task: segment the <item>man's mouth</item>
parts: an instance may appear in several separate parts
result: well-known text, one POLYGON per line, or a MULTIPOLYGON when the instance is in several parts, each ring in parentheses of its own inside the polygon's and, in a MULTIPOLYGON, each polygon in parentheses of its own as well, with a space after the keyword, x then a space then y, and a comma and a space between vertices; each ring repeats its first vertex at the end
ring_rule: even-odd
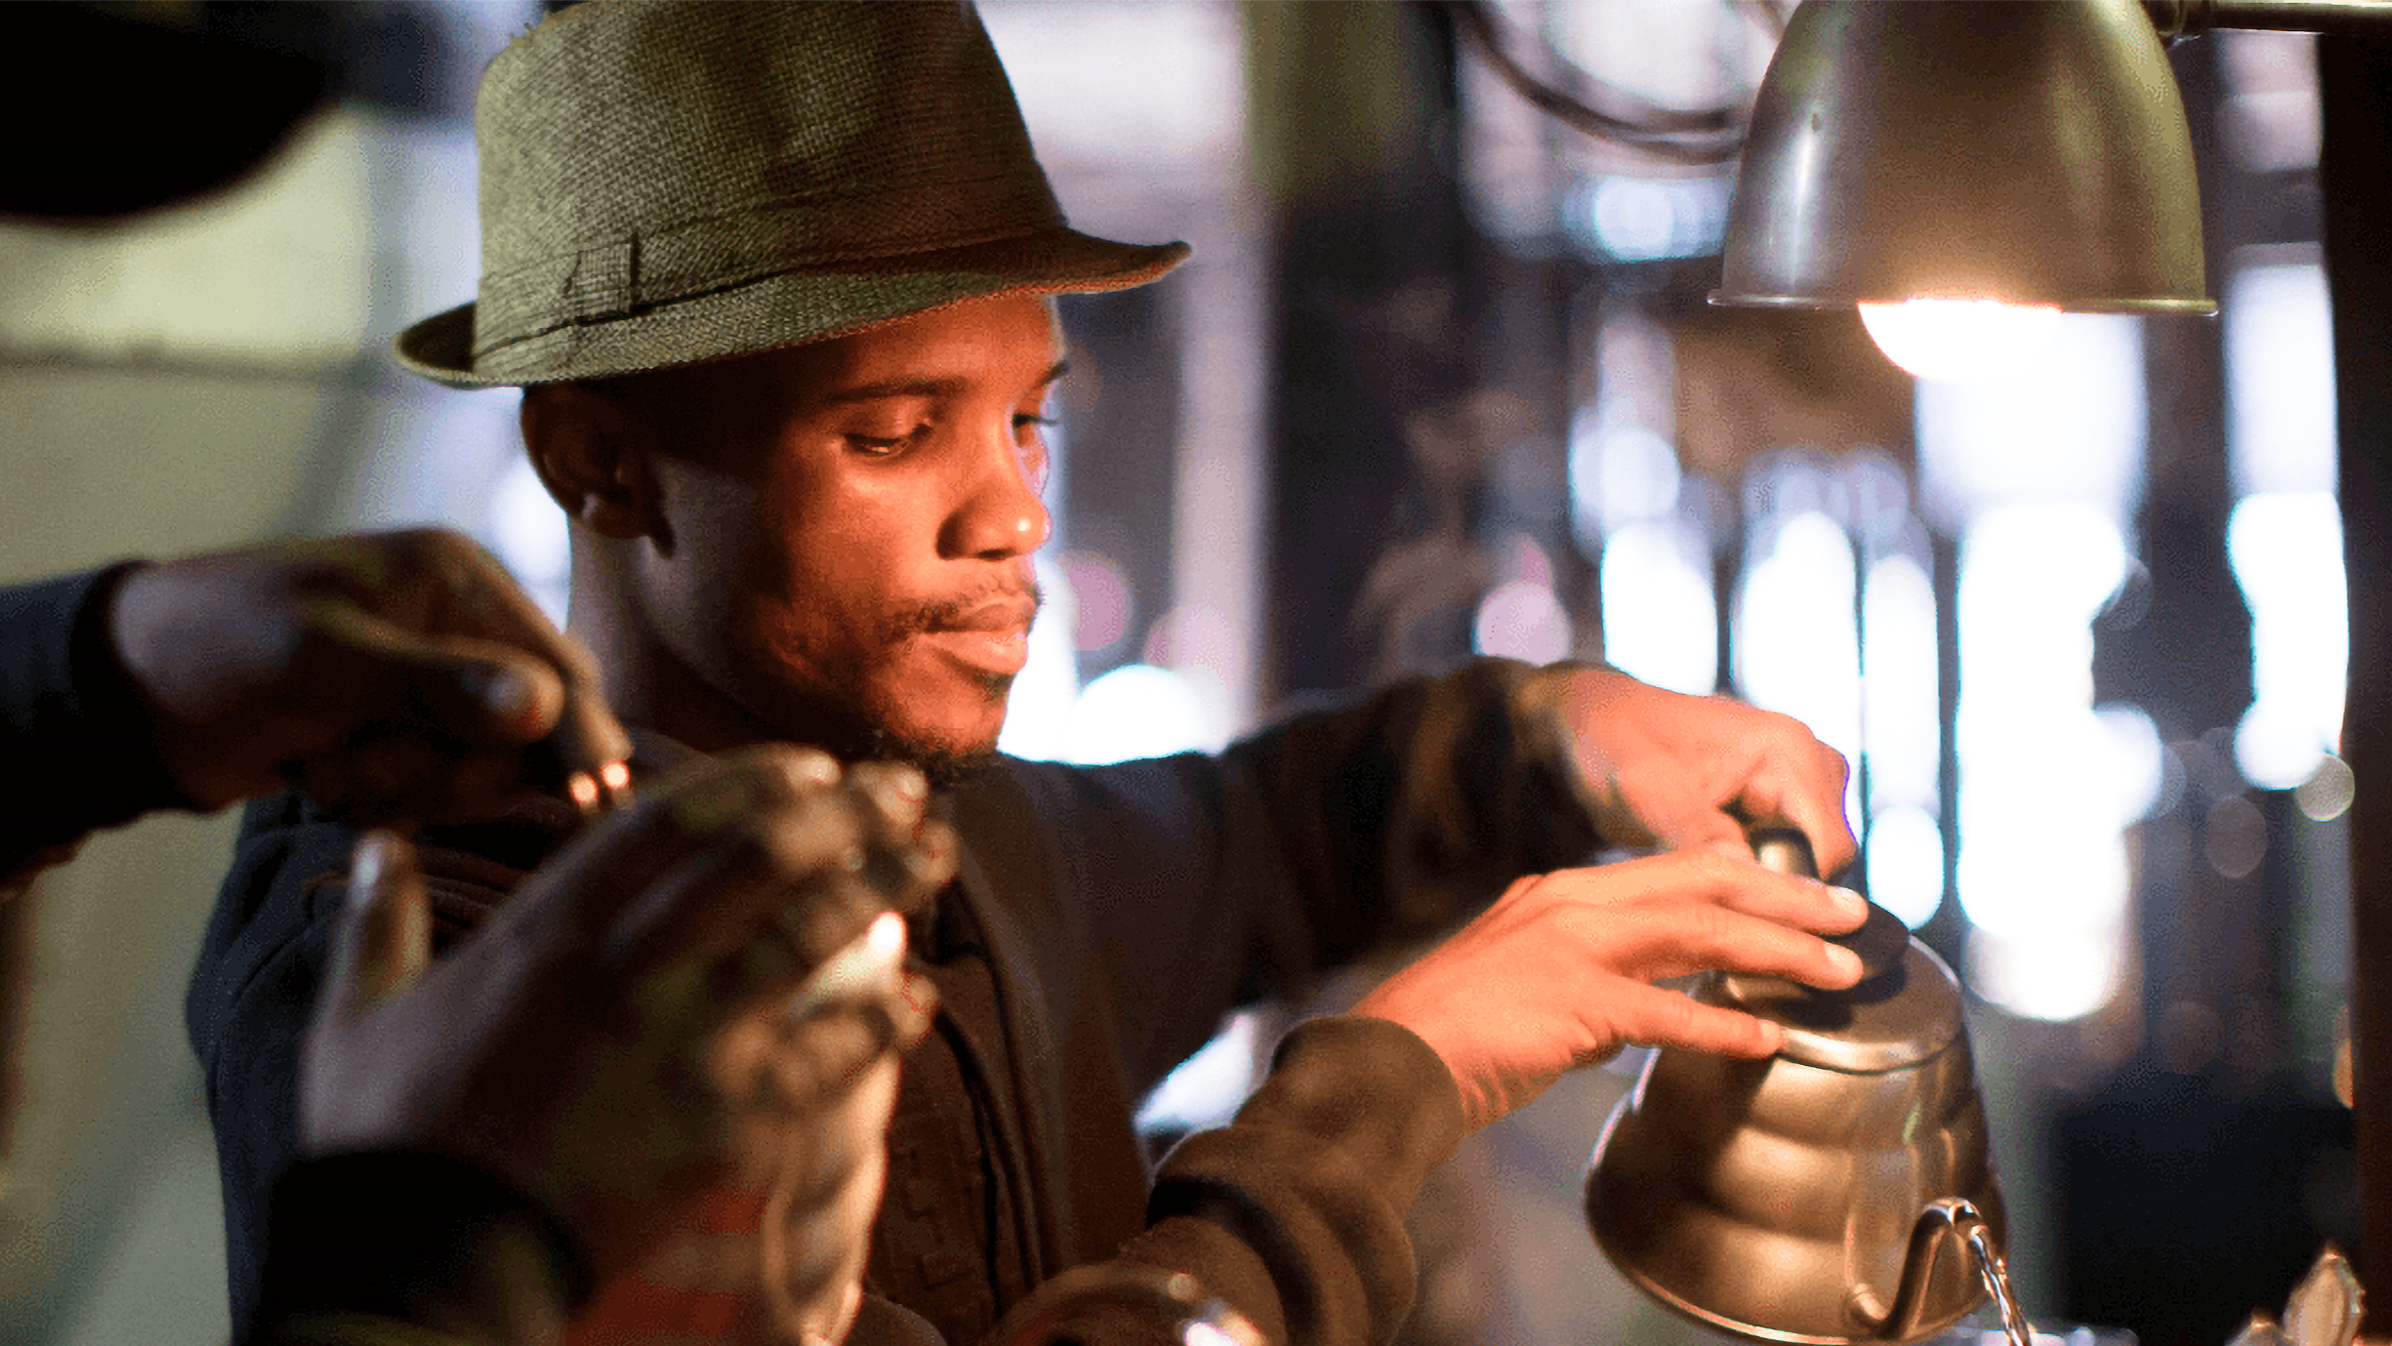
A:
POLYGON ((982 675, 1009 677, 1021 671, 1028 656, 1027 636, 1039 604, 1034 593, 1015 593, 937 611, 926 624, 921 636, 947 657, 982 675))
POLYGON ((929 629, 934 632, 988 633, 1011 633, 1025 636, 1035 616, 1039 605, 1035 594, 1021 593, 996 597, 955 609, 939 612, 930 620, 929 629))

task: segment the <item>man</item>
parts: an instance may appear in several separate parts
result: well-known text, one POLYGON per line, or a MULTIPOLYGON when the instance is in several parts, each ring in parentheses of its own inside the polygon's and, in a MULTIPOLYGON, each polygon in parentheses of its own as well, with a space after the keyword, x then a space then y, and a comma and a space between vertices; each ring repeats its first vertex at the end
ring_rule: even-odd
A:
MULTIPOLYGON (((837 991, 869 945, 833 955, 888 907, 913 907, 952 872, 953 837, 923 814, 924 782, 907 768, 871 764, 846 773, 820 752, 767 747, 703 763, 587 833, 529 880, 506 916, 429 972, 429 904, 409 843, 392 831, 369 832, 333 933, 333 975, 315 1007, 304 1053, 300 1161, 276 1184, 274 1260, 245 1338, 291 1344, 535 1340, 573 1304, 577 1283, 626 1271, 657 1241, 650 1205, 736 1176, 737 1133, 760 1126, 804 1139, 810 1188, 778 1202, 777 1235, 805 1253, 781 1288, 793 1337, 834 1340, 861 1307, 859 1276, 900 1050, 927 1026, 928 986, 908 978, 837 991), (806 993, 823 1003, 799 1019, 782 1012, 793 986, 829 959, 806 993), (654 987, 696 976, 710 995, 658 995, 654 987)), ((158 808, 209 809, 296 779, 352 821, 476 815, 554 785, 559 748, 601 771, 628 747, 612 715, 589 697, 589 657, 555 630, 484 552, 456 534, 423 530, 255 547, 0 588, 0 755, 27 790, 9 811, 0 856, 13 888, 74 849, 85 833, 158 808)))
MULTIPOLYGON (((573 628, 591 647, 646 767, 786 738, 851 758, 900 755, 932 771, 964 846, 957 877, 913 923, 914 951, 943 1008, 907 1063, 867 1286, 882 1312, 856 1338, 972 1341, 1092 1302, 1081 1270, 1133 1284, 1186 1270, 1279 1341, 1383 1340, 1410 1299, 1402 1207, 1463 1131, 1515 1108, 1563 1071, 1640 1040, 1764 1055, 1773 1030, 1649 984, 1706 966, 1752 968, 1845 986, 1858 965, 1818 937, 1858 923, 1857 897, 1752 865, 1737 816, 1783 817, 1807 831, 1830 873, 1850 859, 1841 761, 1793 722, 1720 701, 1669 696, 1606 671, 1487 663, 1262 733, 1224 752, 1084 770, 990 758, 1035 605, 1029 559, 1050 525, 1042 499, 1045 399, 1065 371, 1047 295, 1149 282, 1186 249, 1105 243, 1063 223, 977 17, 961 5, 589 4, 555 15, 491 64, 480 98, 484 272, 478 301, 410 328, 399 350, 416 371, 458 387, 523 384, 526 447, 574 525, 573 628), (1501 899, 1347 1015, 1298 1028, 1234 1126, 1175 1150, 1152 1188, 1129 1121, 1133 1100, 1209 1036, 1227 1009, 1448 926, 1501 891, 1501 899), (1626 866, 1559 871, 1591 854, 1607 839, 1676 849, 1626 866)), ((298 1007, 323 975, 305 892, 346 864, 350 834, 292 802, 254 811, 194 980, 189 1012, 217 1118, 238 1300, 255 1272, 256 1190, 288 1153, 298 1007)), ((567 1340, 628 1342, 754 1336, 760 1236, 682 1211, 684 1256, 602 1290, 567 1340)), ((523 818, 427 837, 427 869, 460 926, 495 907, 556 838, 523 818)))

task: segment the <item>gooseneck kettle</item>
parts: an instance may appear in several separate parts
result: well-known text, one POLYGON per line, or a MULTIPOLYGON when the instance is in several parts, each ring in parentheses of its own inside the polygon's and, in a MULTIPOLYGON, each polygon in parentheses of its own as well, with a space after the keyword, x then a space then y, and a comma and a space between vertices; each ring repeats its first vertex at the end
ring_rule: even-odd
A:
MULTIPOLYGON (((2003 1260, 2007 1229, 1963 1021, 1960 988, 1950 968, 1889 913, 1873 904, 1861 928, 1837 940, 1861 956, 1864 976, 1853 988, 1828 992, 1776 977, 1714 972, 1703 977, 1691 994, 1783 1025, 1784 1048, 1766 1060, 1741 1060, 1681 1049, 1657 1050, 1610 1119, 1591 1159, 1585 1190, 1587 1217, 1600 1248, 1629 1279, 1664 1304, 1702 1323, 1753 1340, 1814 1346, 1903 1346, 1943 1332, 1993 1294, 2014 1346, 2028 1346, 2028 1331, 2009 1291, 2003 1260)), ((1808 843, 1791 828, 1755 832, 1755 853, 1774 868, 1813 874, 1808 843)))

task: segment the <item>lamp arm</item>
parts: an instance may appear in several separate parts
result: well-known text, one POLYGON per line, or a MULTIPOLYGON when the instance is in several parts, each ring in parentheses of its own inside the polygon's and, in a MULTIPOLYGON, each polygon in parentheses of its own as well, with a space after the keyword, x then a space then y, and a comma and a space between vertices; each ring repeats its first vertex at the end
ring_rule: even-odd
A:
MULTIPOLYGON (((1425 0, 1450 19, 1456 32, 1498 77, 1539 111, 1593 138, 1632 148, 1657 158, 1688 165, 1707 165, 1731 161, 1739 151, 1745 130, 1743 109, 1731 105, 1707 109, 1673 109, 1660 106, 1565 67, 1579 82, 1628 109, 1616 112, 1599 108, 1582 95, 1531 73, 1514 55, 1504 20, 1489 0, 1425 0)), ((1761 0, 1748 1, 1782 30, 1782 14, 1761 0)))
POLYGON ((2191 38, 2219 28, 2316 32, 2343 35, 2392 34, 2392 4, 2382 0, 2142 0, 2161 39, 2169 41, 2191 38))

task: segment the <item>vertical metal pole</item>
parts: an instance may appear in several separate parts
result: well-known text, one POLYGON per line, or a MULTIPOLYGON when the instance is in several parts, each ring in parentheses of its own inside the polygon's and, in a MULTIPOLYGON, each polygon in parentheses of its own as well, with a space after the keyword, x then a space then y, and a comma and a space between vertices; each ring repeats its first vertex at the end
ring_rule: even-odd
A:
POLYGON ((2326 265, 2332 304, 2339 416, 2340 495, 2350 604, 2349 688, 2344 721, 2344 751, 2358 781, 2351 819, 2351 893, 2353 908, 2352 1038, 2363 1243, 2356 1259, 2363 1279, 2375 1282, 2380 1306, 2392 1269, 2392 979, 2392 789, 2392 518, 2392 162, 2382 149, 2392 125, 2392 42, 2324 36, 2318 43, 2323 124, 2320 166, 2326 265))

